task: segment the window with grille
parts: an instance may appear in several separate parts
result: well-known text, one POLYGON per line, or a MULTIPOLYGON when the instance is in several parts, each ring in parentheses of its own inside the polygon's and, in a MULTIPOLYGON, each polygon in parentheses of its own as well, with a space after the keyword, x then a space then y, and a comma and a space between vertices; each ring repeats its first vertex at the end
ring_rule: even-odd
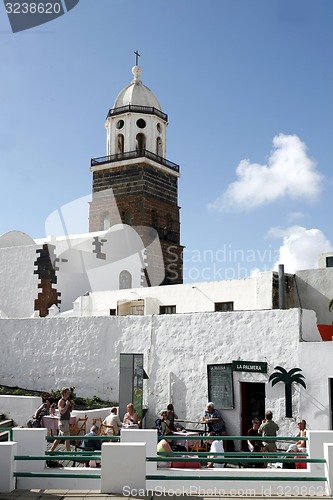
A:
POLYGON ((233 311, 234 309, 234 303, 232 302, 216 302, 215 305, 215 312, 224 312, 233 311))
POLYGON ((175 314, 176 312, 176 305, 170 305, 166 306, 160 306, 159 310, 160 312, 160 314, 175 314))
POLYGON ((130 308, 130 314, 133 315, 144 315, 144 305, 131 305, 130 308))

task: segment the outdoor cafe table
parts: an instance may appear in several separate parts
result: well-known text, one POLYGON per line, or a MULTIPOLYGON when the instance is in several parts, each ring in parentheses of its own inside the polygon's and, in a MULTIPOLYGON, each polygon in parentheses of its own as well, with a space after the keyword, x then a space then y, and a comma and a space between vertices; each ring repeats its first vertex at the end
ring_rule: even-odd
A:
POLYGON ((187 439, 192 436, 199 436, 199 432, 173 432, 173 435, 176 436, 183 436, 184 438, 184 440, 175 440, 175 443, 179 445, 183 446, 188 450, 190 449, 188 448, 196 443, 196 440, 187 439))
POLYGON ((204 433, 202 434, 207 435, 207 428, 208 424, 206 421, 198 420, 197 421, 180 419, 175 419, 175 422, 183 423, 188 424, 197 424, 204 425, 204 430, 198 430, 199 433, 204 433))
MULTIPOLYGON (((59 416, 55 415, 47 415, 41 418, 41 427, 45 427, 49 430, 51 435, 57 435, 57 433, 59 425, 59 416)), ((76 421, 76 416, 71 416, 69 422, 70 425, 74 425, 76 421)))

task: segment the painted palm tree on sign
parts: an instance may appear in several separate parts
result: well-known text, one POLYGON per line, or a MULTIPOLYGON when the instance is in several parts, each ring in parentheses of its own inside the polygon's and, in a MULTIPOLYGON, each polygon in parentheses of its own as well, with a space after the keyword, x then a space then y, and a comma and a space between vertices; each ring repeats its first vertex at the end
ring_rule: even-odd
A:
POLYGON ((276 366, 273 370, 278 370, 269 376, 269 383, 271 380, 273 386, 279 382, 283 382, 285 385, 285 399, 286 417, 292 417, 292 383, 297 383, 301 385, 306 389, 306 385, 304 381, 304 375, 297 372, 303 371, 299 368, 294 368, 288 371, 280 366, 276 366))

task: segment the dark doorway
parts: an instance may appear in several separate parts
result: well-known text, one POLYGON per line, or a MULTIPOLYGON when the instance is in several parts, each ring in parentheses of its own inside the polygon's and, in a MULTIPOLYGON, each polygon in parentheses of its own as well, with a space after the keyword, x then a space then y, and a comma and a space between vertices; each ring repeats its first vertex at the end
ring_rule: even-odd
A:
MULTIPOLYGON (((243 436, 247 436, 247 432, 252 426, 252 418, 258 418, 261 422, 264 417, 265 413, 265 384, 263 383, 241 382, 241 432, 243 436)), ((243 441, 242 449, 247 449, 246 441, 243 441)))

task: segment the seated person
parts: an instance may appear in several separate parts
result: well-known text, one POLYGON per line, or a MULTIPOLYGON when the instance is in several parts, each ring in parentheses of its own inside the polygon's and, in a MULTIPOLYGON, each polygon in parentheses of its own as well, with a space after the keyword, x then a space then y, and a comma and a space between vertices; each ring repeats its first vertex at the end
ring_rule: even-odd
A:
MULTIPOLYGON (((267 448, 265 447, 261 441, 255 441, 254 443, 252 452, 254 453, 254 458, 260 458, 262 457, 262 453, 267 452, 267 448), (258 453, 258 455, 255 455, 255 453, 258 453)), ((253 462, 252 464, 254 468, 266 468, 267 465, 265 461, 264 460, 261 462, 253 462)))
MULTIPOLYGON (((95 450, 101 450, 102 441, 101 440, 93 439, 84 439, 82 442, 82 448, 91 448, 95 450)), ((100 435, 100 429, 97 425, 93 425, 90 429, 90 432, 85 435, 85 437, 89 437, 92 438, 100 435)))
MULTIPOLYGON (((215 453, 224 453, 224 448, 222 440, 213 440, 211 441, 207 441, 211 444, 210 451, 210 452, 215 453)), ((224 468, 225 464, 226 463, 216 462, 208 462, 207 467, 210 468, 224 468)), ((216 432, 211 432, 210 431, 209 436, 216 436, 216 432)), ((208 457, 213 460, 215 458, 213 457, 208 457)), ((220 458, 224 458, 222 457, 217 457, 220 458)))
MULTIPOLYGON (((297 425, 299 429, 299 437, 302 438, 306 437, 307 435, 306 421, 304 420, 300 420, 297 425)), ((306 440, 302 439, 300 439, 300 440, 296 442, 297 447, 302 451, 306 452, 306 440)))
MULTIPOLYGON (((296 462, 289 462, 283 463, 283 468, 294 469, 306 469, 307 467, 307 463, 305 462, 298 462, 294 461, 296 462)), ((299 452, 300 452, 300 450, 297 445, 298 444, 294 444, 290 445, 287 451, 289 453, 293 453, 295 459, 298 458, 307 458, 304 456, 300 456, 294 455, 299 452)))
POLYGON ((178 419, 178 415, 175 412, 173 404, 169 403, 167 407, 167 419, 170 423, 170 425, 169 426, 172 431, 180 431, 184 428, 180 423, 176 422, 175 423, 175 419, 178 419))
MULTIPOLYGON (((157 453, 165 452, 170 453, 172 453, 171 445, 172 439, 173 438, 169 439, 166 437, 165 439, 161 439, 157 444, 157 453)), ((168 462, 157 462, 157 467, 170 467, 172 463, 168 462)), ((168 430, 165 435, 167 436, 172 435, 172 431, 168 430)))
POLYGON ((138 427, 139 426, 139 422, 137 413, 135 412, 133 403, 129 403, 128 405, 127 403, 127 411, 124 416, 123 423, 124 425, 128 426, 132 426, 134 425, 138 427))
MULTIPOLYGON (((109 415, 104 419, 103 424, 110 426, 113 426, 115 435, 119 435, 121 427, 123 426, 117 413, 117 409, 116 407, 112 407, 110 411, 110 415, 109 415)), ((107 434, 111 434, 113 430, 109 429, 106 429, 107 434)))
POLYGON ((225 435, 226 431, 224 421, 221 412, 215 408, 214 404, 211 402, 207 403, 207 408, 204 415, 204 418, 208 425, 209 432, 214 432, 218 435, 225 435))
POLYGON ((42 400, 43 401, 42 405, 38 408, 32 418, 28 420, 27 425, 29 428, 36 427, 41 427, 41 421, 43 417, 50 414, 50 409, 52 401, 51 398, 47 398, 42 400))
POLYGON ((54 403, 52 403, 50 407, 49 413, 51 414, 49 415, 55 416, 56 414, 56 404, 54 403))
POLYGON ((160 418, 155 421, 155 424, 158 431, 158 435, 165 435, 167 431, 171 431, 172 434, 171 424, 169 420, 168 419, 168 414, 167 410, 163 410, 160 414, 160 418))

